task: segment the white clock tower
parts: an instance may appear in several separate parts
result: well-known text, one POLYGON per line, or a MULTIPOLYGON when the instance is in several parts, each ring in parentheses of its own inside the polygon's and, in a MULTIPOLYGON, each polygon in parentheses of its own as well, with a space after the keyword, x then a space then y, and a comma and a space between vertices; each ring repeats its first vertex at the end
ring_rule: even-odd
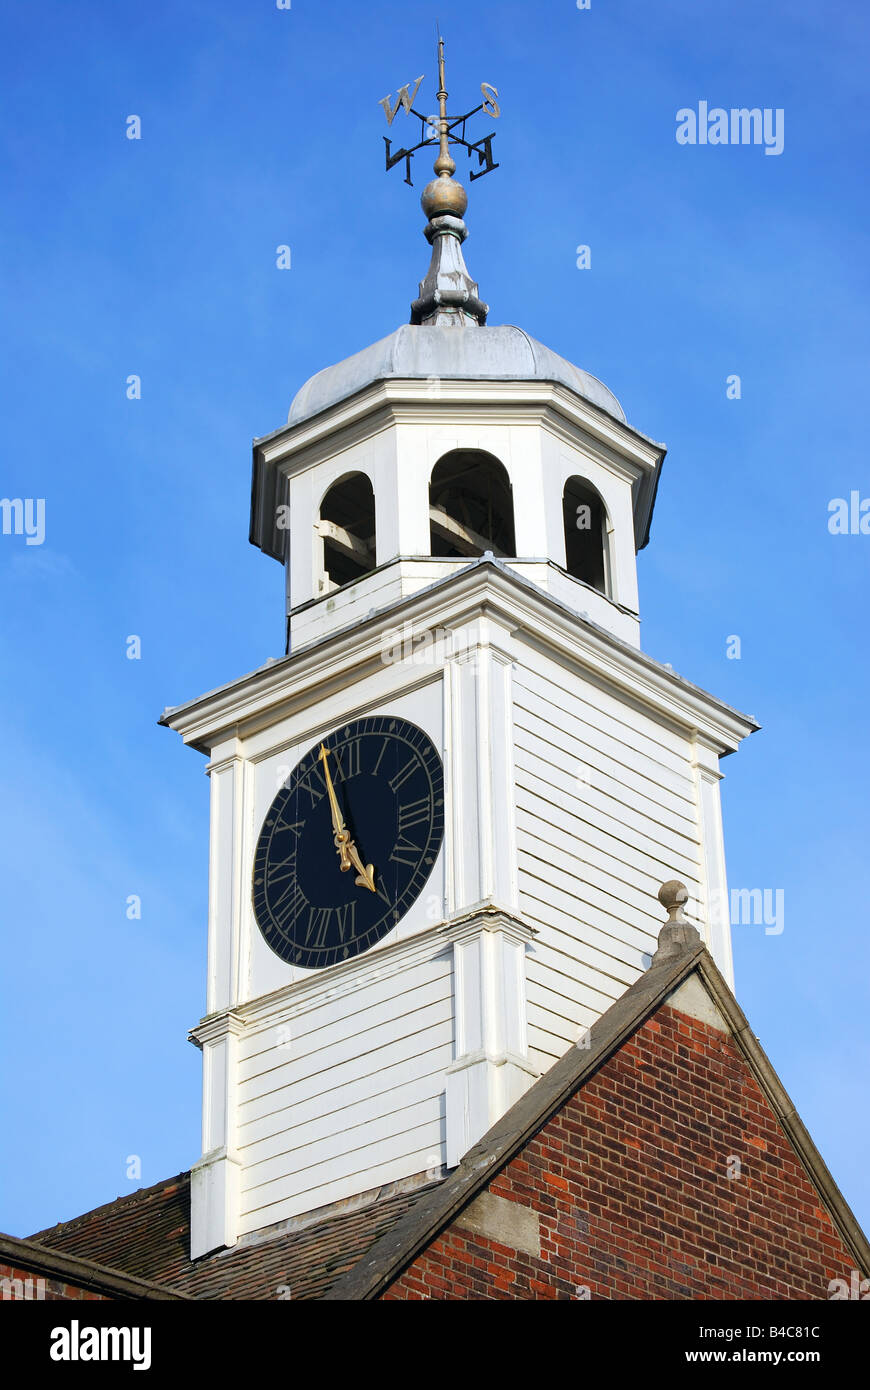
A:
POLYGON ((641 653, 635 553, 647 543, 664 448, 630 426, 609 389, 514 326, 491 327, 463 259, 465 193, 455 181, 442 119, 441 152, 423 199, 433 260, 407 326, 306 382, 293 401, 286 425, 255 442, 250 538, 286 571, 287 656, 164 714, 163 721, 210 759, 211 811, 207 1013, 190 1035, 203 1051, 203 1153, 192 1174, 193 1258, 311 1213, 432 1180, 460 1157, 647 967, 660 930, 659 885, 677 877, 689 886, 698 927, 726 979, 733 980, 725 885, 718 761, 756 727, 752 721, 641 653), (321 969, 290 963, 269 946, 255 911, 252 883, 257 842, 272 805, 303 756, 353 721, 388 715, 424 731, 443 765, 443 839, 424 887, 377 944, 321 969))

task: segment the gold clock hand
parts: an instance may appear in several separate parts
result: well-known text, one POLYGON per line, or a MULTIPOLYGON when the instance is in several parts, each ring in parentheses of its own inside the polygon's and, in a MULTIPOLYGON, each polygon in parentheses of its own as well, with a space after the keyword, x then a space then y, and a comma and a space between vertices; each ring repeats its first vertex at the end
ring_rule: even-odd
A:
POLYGON ((347 850, 354 865, 359 871, 355 881, 358 886, 368 888, 372 893, 376 891, 373 865, 364 865, 352 839, 347 840, 347 850))
POLYGON ((331 811, 335 845, 340 857, 340 868, 343 873, 354 866, 358 871, 355 885, 369 888, 371 892, 376 892, 373 866, 364 864, 346 827, 336 798, 328 764, 329 751, 322 743, 318 758, 322 762, 331 811))

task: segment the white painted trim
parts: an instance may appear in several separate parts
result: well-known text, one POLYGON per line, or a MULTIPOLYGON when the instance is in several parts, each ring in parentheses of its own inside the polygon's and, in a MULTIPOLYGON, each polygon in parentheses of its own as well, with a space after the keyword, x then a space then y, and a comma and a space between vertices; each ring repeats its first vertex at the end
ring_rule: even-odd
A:
POLYGON ((702 839, 701 878, 703 893, 702 909, 706 942, 719 969, 733 991, 734 987, 734 971, 720 789, 719 784, 722 778, 717 752, 696 739, 693 766, 702 839))
POLYGON ((528 645, 536 643, 568 667, 602 680, 619 698, 636 700, 651 714, 686 732, 697 731, 721 753, 731 752, 757 727, 754 720, 679 677, 658 662, 594 624, 580 618, 507 567, 493 561, 483 560, 346 630, 329 635, 322 643, 259 669, 223 687, 165 712, 163 722, 180 733, 186 742, 205 748, 218 742, 234 726, 246 735, 299 707, 315 704, 315 689, 335 679, 338 668, 346 685, 359 678, 364 668, 379 665, 383 635, 395 629, 398 614, 413 625, 454 627, 486 612, 528 645))
POLYGON ((488 911, 471 914, 441 930, 446 940, 452 944, 454 956, 455 1057, 446 1074, 446 1163, 451 1168, 540 1075, 530 1062, 528 1052, 525 950, 534 933, 526 923, 504 912, 488 911))

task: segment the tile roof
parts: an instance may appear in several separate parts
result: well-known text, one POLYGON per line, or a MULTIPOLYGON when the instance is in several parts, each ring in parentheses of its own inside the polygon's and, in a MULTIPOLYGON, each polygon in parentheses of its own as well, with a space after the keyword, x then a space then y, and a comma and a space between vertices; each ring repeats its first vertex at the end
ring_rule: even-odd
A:
POLYGON ((78 1256, 0 1233, 0 1265, 11 1272, 8 1277, 16 1278, 21 1270, 47 1280, 49 1291, 56 1294, 63 1288, 78 1290, 85 1296, 119 1300, 151 1301, 189 1300, 192 1296, 164 1284, 148 1281, 78 1256))
POLYGON ((283 1286, 291 1299, 318 1299, 432 1186, 380 1196, 364 1206, 330 1215, 299 1228, 280 1231, 191 1263, 189 1256, 190 1174, 183 1173, 31 1236, 39 1244, 207 1300, 267 1300, 279 1298, 278 1289, 283 1286))

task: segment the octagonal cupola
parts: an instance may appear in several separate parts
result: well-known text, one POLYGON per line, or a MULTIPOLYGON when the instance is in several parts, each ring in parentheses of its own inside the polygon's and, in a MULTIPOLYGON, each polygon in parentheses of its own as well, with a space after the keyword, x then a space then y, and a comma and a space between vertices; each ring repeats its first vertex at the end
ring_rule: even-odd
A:
POLYGON ((635 552, 646 544, 664 448, 629 426, 616 396, 601 382, 513 325, 493 326, 464 260, 466 196, 444 143, 422 200, 432 257, 406 326, 307 380, 292 401, 286 425, 254 442, 251 541, 286 566, 287 648, 295 650, 400 601, 474 562, 506 565, 569 609, 636 646, 640 644, 635 552))

